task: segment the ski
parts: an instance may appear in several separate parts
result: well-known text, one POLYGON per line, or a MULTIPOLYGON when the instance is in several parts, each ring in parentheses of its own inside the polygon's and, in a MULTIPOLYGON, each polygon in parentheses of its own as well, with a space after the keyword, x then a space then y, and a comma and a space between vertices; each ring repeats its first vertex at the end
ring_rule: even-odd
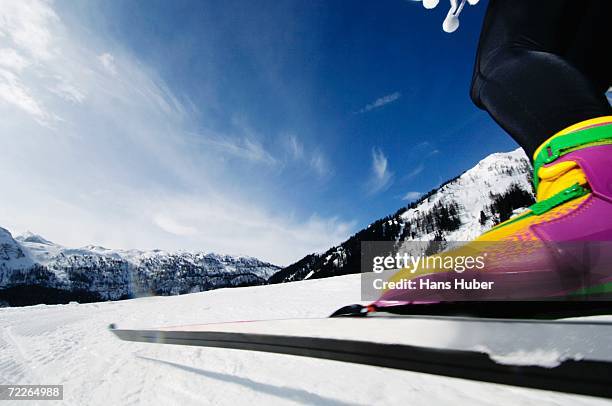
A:
POLYGON ((537 389, 612 398, 612 322, 586 321, 552 321, 446 318, 390 317, 377 316, 360 319, 353 318, 276 320, 222 323, 140 330, 119 329, 111 324, 110 329, 120 340, 150 343, 210 347, 266 352, 348 362, 537 389))

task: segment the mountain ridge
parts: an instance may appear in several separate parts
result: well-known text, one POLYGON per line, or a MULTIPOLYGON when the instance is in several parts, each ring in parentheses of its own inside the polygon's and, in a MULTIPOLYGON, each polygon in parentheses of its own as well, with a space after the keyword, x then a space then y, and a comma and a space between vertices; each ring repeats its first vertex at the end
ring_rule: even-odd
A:
POLYGON ((281 267, 251 257, 223 255, 213 253, 181 251, 169 252, 158 250, 115 250, 93 245, 77 248, 68 248, 52 242, 37 234, 27 232, 14 238, 8 230, 0 228, 0 305, 28 305, 42 303, 66 303, 73 300, 85 302, 122 299, 151 295, 171 295, 196 292, 226 287, 261 285, 281 267))
POLYGON ((342 243, 333 247, 322 253, 312 253, 279 271, 269 279, 269 283, 278 283, 342 275, 360 272, 360 246, 363 241, 470 241, 494 225, 507 219, 535 201, 531 180, 531 164, 521 148, 508 152, 491 154, 480 161, 476 165, 428 192, 415 201, 392 214, 375 221, 359 231, 342 243))

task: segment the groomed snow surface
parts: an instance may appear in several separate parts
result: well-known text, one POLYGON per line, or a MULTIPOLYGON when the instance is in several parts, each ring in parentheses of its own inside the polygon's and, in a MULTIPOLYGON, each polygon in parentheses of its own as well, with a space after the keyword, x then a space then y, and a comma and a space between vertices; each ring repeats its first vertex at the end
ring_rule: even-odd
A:
MULTIPOLYGON (((602 399, 506 386, 360 365, 283 355, 241 351, 126 342, 119 341, 107 329, 108 323, 115 322, 122 328, 136 328, 242 320, 303 317, 324 317, 343 305, 359 302, 360 283, 359 275, 255 287, 224 289, 180 296, 139 298, 125 301, 0 309, 0 384, 64 384, 64 405, 198 405, 205 404, 238 405, 312 404, 317 405, 492 405, 580 405, 611 404, 602 399)), ((60 404, 60 401, 40 401, 42 405, 60 404)))

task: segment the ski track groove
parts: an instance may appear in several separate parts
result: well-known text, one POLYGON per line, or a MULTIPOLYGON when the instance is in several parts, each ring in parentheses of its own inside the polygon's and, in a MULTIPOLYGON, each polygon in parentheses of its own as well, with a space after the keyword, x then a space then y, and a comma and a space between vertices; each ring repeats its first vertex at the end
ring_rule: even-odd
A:
MULTIPOLYGON (((21 363, 24 367, 25 372, 21 377, 33 382, 37 382, 39 376, 35 366, 33 366, 30 358, 26 356, 24 351, 21 345, 15 340, 11 331, 13 327, 10 327, 3 329, 3 336, 7 345, 8 349, 13 348, 16 350, 7 353, 16 355, 12 359, 21 360, 21 363)), ((17 383, 11 380, 8 380, 7 383, 17 383)))

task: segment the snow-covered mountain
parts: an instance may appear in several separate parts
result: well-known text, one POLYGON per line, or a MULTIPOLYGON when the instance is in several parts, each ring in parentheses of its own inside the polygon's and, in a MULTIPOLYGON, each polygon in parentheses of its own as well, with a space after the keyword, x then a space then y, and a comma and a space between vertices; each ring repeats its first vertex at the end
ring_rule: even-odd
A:
POLYGON ((0 228, 0 302, 13 304, 60 303, 72 300, 85 301, 109 300, 145 295, 171 295, 209 290, 217 288, 265 284, 340 275, 360 272, 360 247, 362 241, 469 241, 495 224, 508 218, 517 211, 533 203, 531 180, 531 165, 521 149, 510 152, 492 154, 464 173, 428 193, 415 202, 391 215, 376 221, 341 244, 323 253, 309 255, 284 269, 249 257, 237 257, 203 253, 126 250, 114 250, 92 245, 76 249, 63 247, 33 233, 26 233, 15 238, 5 229, 0 228))
POLYGON ((280 267, 249 257, 238 257, 198 252, 180 252, 172 253, 159 250, 148 251, 130 250, 114 250, 92 245, 76 249, 64 247, 30 232, 13 238, 9 231, 0 227, 0 304, 18 305, 42 303, 66 303, 71 300, 82 301, 112 300, 144 295, 171 295, 202 291, 225 287, 257 285, 264 284, 280 267))
MULTIPOLYGON (((5 270, 11 269, 18 270, 29 269, 35 264, 26 251, 22 248, 20 244, 12 238, 12 235, 6 230, 0 227, 0 278, 2 278, 5 270)), ((0 279, 0 284, 2 283, 2 279, 0 279)))
POLYGON ((271 277, 269 281, 275 283, 314 278, 319 278, 360 272, 360 249, 362 241, 431 241, 435 240, 456 241, 469 241, 496 224, 509 218, 518 211, 534 202, 533 190, 531 183, 531 165, 521 148, 507 153, 497 153, 489 155, 472 168, 421 197, 418 201, 400 209, 394 214, 376 221, 354 235, 345 242, 322 253, 308 255, 299 261, 283 269, 271 277))

